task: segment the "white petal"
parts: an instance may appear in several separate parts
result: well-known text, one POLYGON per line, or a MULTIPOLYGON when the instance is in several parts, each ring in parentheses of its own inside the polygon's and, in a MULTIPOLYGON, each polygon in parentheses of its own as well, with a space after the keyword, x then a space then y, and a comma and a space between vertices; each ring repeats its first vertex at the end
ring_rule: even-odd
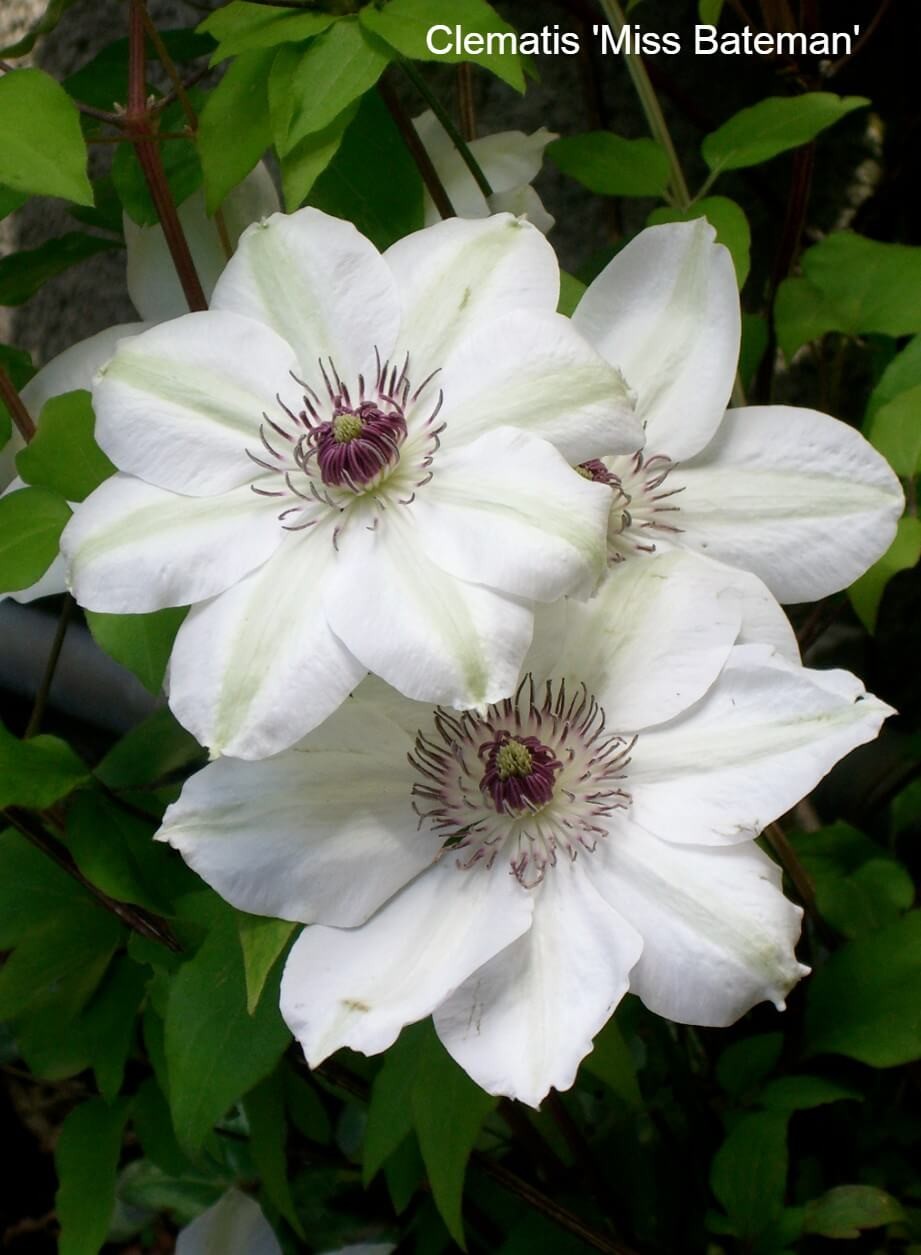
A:
POLYGON ((268 457, 259 437, 264 414, 283 419, 277 395, 298 411, 303 391, 289 373, 298 366, 286 342, 258 323, 229 313, 211 311, 186 315, 120 343, 117 352, 97 376, 93 392, 97 441, 118 467, 160 487, 198 495, 219 493, 252 480, 258 472, 246 450, 268 457))
POLYGON ((537 314, 518 309, 472 330, 437 378, 445 399, 438 419, 446 424, 443 441, 447 448, 474 439, 500 425, 516 426, 552 442, 572 464, 616 451, 631 453, 642 445, 644 437, 622 378, 573 330, 570 321, 554 313, 537 314))
POLYGON ((345 1045, 370 1056, 391 1046, 403 1026, 424 1018, 475 970, 518 937, 530 926, 533 896, 502 868, 461 870, 449 855, 419 876, 360 928, 345 930, 312 925, 303 932, 290 953, 282 978, 281 1015, 303 1048, 309 1065, 314 1066, 345 1045))
POLYGON ((537 681, 565 679, 573 690, 583 683, 604 709, 609 730, 628 734, 675 717, 702 696, 718 676, 734 644, 740 625, 740 605, 729 580, 720 581, 681 554, 673 553, 646 560, 628 561, 610 568, 595 597, 585 604, 566 602, 564 624, 554 606, 536 615, 534 643, 525 664, 537 681))
POLYGON ((230 1189, 221 1199, 178 1232, 175 1249, 177 1255, 282 1255, 281 1246, 256 1201, 249 1196, 235 1189, 230 1189))
MULTIPOLYGON (((435 168, 455 212, 461 218, 484 218, 489 216, 490 209, 485 197, 447 133, 432 111, 429 110, 413 120, 414 127, 435 168)), ((426 225, 435 225, 442 217, 426 191, 426 225)))
POLYGON ((885 461, 858 432, 838 420, 809 409, 767 405, 728 411, 716 437, 698 456, 675 471, 675 478, 686 486, 679 499, 681 543, 759 575, 779 600, 786 603, 816 600, 851 584, 889 547, 905 502, 898 480, 885 461))
POLYGON ((555 218, 547 211, 535 189, 528 184, 507 191, 495 193, 489 197, 489 207, 492 213, 509 212, 525 218, 543 234, 547 235, 555 224, 555 218))
POLYGON ((552 248, 537 229, 526 222, 504 214, 477 221, 452 218, 405 237, 386 250, 385 259, 395 276, 403 306, 402 349, 409 352, 413 378, 447 366, 452 352, 476 329, 508 312, 518 309, 549 313, 555 311, 559 293, 559 267, 552 248))
POLYGON ((720 678, 696 706, 666 726, 641 734, 633 751, 626 787, 632 796, 631 816, 638 824, 670 841, 720 845, 749 840, 808 793, 840 758, 875 736, 891 709, 866 692, 859 681, 845 671, 813 671, 791 664, 763 646, 743 646, 735 648, 720 678))
POLYGON ((518 131, 505 131, 474 139, 469 146, 474 156, 486 175, 494 193, 499 194, 510 192, 533 181, 540 172, 545 148, 559 136, 543 127, 529 135, 518 131))
POLYGON ((748 572, 708 558, 703 555, 685 551, 687 558, 694 558, 700 565, 701 579, 707 579, 727 590, 731 589, 738 598, 742 621, 736 644, 757 644, 770 646, 783 658, 793 663, 799 663, 801 658, 796 636, 788 617, 766 585, 756 576, 748 572))
POLYGON ((573 1084, 579 1064, 592 1047, 592 1041, 628 989, 630 972, 643 950, 641 938, 600 896, 591 881, 591 856, 550 869, 535 894, 533 923, 530 930, 479 969, 435 1012, 434 1021, 439 1037, 460 1066, 487 1092, 514 1098, 536 1107, 552 1087, 563 1092, 573 1084))
MULTIPOLYGON (((129 296, 142 318, 157 322, 178 317, 189 311, 162 228, 159 224, 140 228, 125 214, 123 222, 127 254, 126 276, 129 296)), ((184 201, 177 211, 205 296, 210 299, 216 283, 228 260, 215 219, 206 215, 204 194, 200 190, 184 201)), ((279 209, 278 196, 266 167, 261 161, 248 176, 229 193, 221 208, 230 248, 234 249, 245 227, 279 209)))
POLYGON ((78 505, 61 538, 61 550, 70 565, 72 590, 79 603, 87 609, 110 613, 138 613, 187 604, 215 596, 266 561, 286 536, 277 519, 277 503, 253 493, 246 486, 217 497, 197 498, 179 496, 125 475, 115 474, 78 505))
POLYGON ((390 509, 374 532, 351 521, 339 542, 339 555, 327 603, 330 625, 343 642, 364 665, 410 698, 461 707, 498 700, 515 689, 520 665, 531 638, 531 611, 513 598, 450 576, 424 556, 417 529, 399 516, 397 507, 390 509))
POLYGON ((510 427, 499 427, 470 444, 439 454, 434 480, 411 506, 421 543, 430 560, 455 577, 528 599, 551 602, 568 593, 591 593, 605 569, 609 488, 584 480, 550 444, 510 427))
POLYGON ((295 748, 266 760, 245 765, 222 757, 185 782, 181 798, 168 809, 157 837, 170 843, 205 881, 240 910, 297 921, 350 927, 361 922, 435 859, 438 847, 430 834, 420 832, 411 805, 412 773, 406 758, 414 741, 369 704, 349 698, 323 725, 295 748))
POLYGON ((211 308, 234 311, 265 323, 288 341, 298 358, 302 375, 313 387, 320 387, 318 360, 332 358, 342 379, 349 384, 373 362, 375 345, 383 360, 389 357, 399 328, 399 301, 390 270, 373 245, 350 224, 309 207, 290 215, 276 214, 249 228, 242 236, 236 253, 215 288, 211 308))
POLYGON ((288 748, 337 709, 367 671, 331 632, 324 612, 333 549, 330 535, 317 527, 294 535, 275 558, 210 603, 192 608, 176 638, 168 675, 169 703, 177 718, 213 753, 248 759, 262 758, 288 748))
POLYGON ((631 973, 630 987, 652 1011, 678 1022, 709 1026, 728 1026, 760 1001, 770 1000, 781 1010, 788 990, 809 970, 798 963, 793 952, 799 934, 802 911, 784 898, 780 888, 780 870, 752 844, 716 850, 677 847, 660 840, 624 817, 594 854, 599 870, 594 883, 612 906, 639 931, 643 940, 642 955, 631 973))
POLYGON ((644 230, 614 258, 589 287, 572 317, 577 329, 621 372, 637 395, 637 414, 646 424, 648 450, 682 460, 700 450, 716 430, 730 396, 736 371, 740 339, 740 307, 734 267, 728 250, 716 243, 714 230, 703 218, 692 222, 660 225, 644 230))

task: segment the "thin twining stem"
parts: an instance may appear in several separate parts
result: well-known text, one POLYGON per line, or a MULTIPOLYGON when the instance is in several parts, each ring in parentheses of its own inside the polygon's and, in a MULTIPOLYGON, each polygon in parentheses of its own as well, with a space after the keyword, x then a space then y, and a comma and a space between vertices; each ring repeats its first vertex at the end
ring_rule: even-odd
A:
POLYGON ((392 87, 384 78, 378 84, 378 90, 400 133, 403 140, 415 163, 422 179, 437 210, 443 219, 457 216, 454 208, 439 176, 412 122, 403 108, 392 87))
POLYGON ((463 136, 455 125, 449 113, 430 89, 422 77, 408 60, 400 57, 399 62, 402 69, 415 88, 429 106, 444 129, 480 189, 487 198, 493 195, 493 189, 463 136))

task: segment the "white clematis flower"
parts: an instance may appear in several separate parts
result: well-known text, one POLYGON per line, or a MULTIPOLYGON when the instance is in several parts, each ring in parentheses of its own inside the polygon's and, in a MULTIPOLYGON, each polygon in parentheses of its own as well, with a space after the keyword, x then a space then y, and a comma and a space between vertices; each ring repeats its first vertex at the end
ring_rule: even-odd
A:
POLYGON ((573 315, 573 323, 624 376, 637 397, 637 413, 647 427, 645 451, 595 460, 582 469, 595 480, 609 484, 614 494, 609 535, 612 559, 681 546, 755 575, 784 603, 816 600, 848 586, 888 549, 904 504, 900 484, 887 463, 857 431, 840 421, 810 409, 775 405, 727 409, 735 377, 740 337, 739 297, 732 260, 704 219, 645 229, 613 259, 586 291, 573 315))
MULTIPOLYGON (((161 226, 139 227, 125 215, 123 220, 126 249, 126 278, 129 296, 143 321, 113 326, 69 347, 39 370, 22 391, 22 400, 36 422, 47 400, 73 390, 90 390, 95 373, 112 357, 118 342, 164 320, 181 316, 188 307, 176 274, 161 226)), ((207 217, 203 192, 196 192, 179 207, 179 216, 205 295, 210 296, 227 260, 215 219, 207 217)), ((247 225, 278 209, 278 197, 267 168, 260 162, 247 178, 227 195, 222 211, 228 244, 234 248, 247 225)), ((66 590, 65 565, 59 554, 39 581, 27 589, 5 595, 23 603, 66 590)), ((15 456, 25 445, 15 426, 10 439, 0 451, 0 496, 24 486, 15 474, 15 456)))
POLYGON ((736 645, 742 610, 734 590, 721 588, 718 572, 674 552, 653 562, 625 564, 587 604, 566 600, 541 610, 524 680, 514 697, 462 713, 410 702, 371 676, 330 720, 292 750, 257 764, 214 762, 188 781, 159 832, 212 887, 242 910, 307 922, 287 961, 282 987, 282 1013, 314 1066, 343 1045, 368 1054, 387 1049, 404 1025, 433 1013, 438 1034, 455 1059, 484 1089, 537 1105, 550 1088, 567 1089, 599 1030, 628 989, 663 1017, 696 1024, 725 1026, 764 998, 778 1005, 805 970, 793 955, 802 912, 782 896, 779 869, 752 841, 765 825, 790 808, 849 750, 874 736, 889 710, 847 673, 808 671, 762 645, 736 645))
MULTIPOLYGON (((517 131, 500 132, 469 141, 468 147, 492 188, 492 195, 487 197, 479 187, 449 136, 433 112, 429 110, 413 120, 413 124, 432 162, 455 212, 462 218, 481 218, 504 211, 524 216, 546 235, 555 223, 531 185, 541 169, 545 148, 559 136, 543 127, 530 135, 517 131)), ((426 190, 425 195, 425 223, 429 226, 439 221, 440 213, 426 190)))
POLYGON ((236 1189, 230 1189, 214 1204, 181 1230, 177 1236, 175 1251, 177 1255, 282 1255, 281 1245, 256 1200, 236 1189))
POLYGON ((80 506, 62 538, 78 602, 93 610, 127 613, 193 603, 176 640, 169 671, 170 704, 178 718, 215 752, 256 759, 288 747, 334 710, 370 669, 411 697, 459 706, 495 701, 513 688, 531 635, 531 603, 592 591, 604 568, 609 491, 575 474, 570 466, 615 444, 625 451, 643 438, 621 379, 555 310, 559 277, 555 253, 532 225, 504 214, 479 222, 453 219, 411 235, 381 254, 347 222, 307 209, 270 218, 248 230, 215 288, 212 310, 179 318, 122 344, 93 387, 98 442, 120 470, 80 506))

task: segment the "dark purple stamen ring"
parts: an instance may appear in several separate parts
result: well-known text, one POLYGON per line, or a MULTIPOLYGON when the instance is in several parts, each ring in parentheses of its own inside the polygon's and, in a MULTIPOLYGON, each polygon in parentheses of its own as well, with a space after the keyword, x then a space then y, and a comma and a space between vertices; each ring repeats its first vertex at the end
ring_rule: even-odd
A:
POLYGON ((531 736, 512 736, 503 731, 494 739, 479 746, 479 756, 485 762, 480 788, 491 799, 498 813, 513 813, 537 809, 552 800, 556 776, 563 764, 538 738, 531 736), (515 757, 521 765, 510 770, 508 749, 522 747, 515 757))
POLYGON ((352 407, 338 407, 331 420, 313 429, 309 437, 323 482, 328 485, 351 488, 363 488, 399 460, 401 445, 407 434, 406 420, 398 408, 386 412, 369 400, 352 407))

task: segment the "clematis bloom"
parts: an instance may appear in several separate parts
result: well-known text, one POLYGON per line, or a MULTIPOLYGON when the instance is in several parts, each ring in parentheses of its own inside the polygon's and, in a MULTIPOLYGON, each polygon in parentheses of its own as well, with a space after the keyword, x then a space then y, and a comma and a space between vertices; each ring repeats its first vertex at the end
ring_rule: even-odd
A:
POLYGON ((248 230, 216 286, 211 310, 174 320, 126 341, 97 377, 93 394, 99 444, 120 470, 81 505, 61 539, 78 602, 93 610, 128 614, 193 603, 173 646, 168 695, 175 715, 212 751, 252 759, 285 749, 331 713, 370 670, 412 697, 461 707, 497 700, 513 688, 532 632, 532 603, 592 591, 604 568, 608 490, 575 474, 570 466, 614 444, 625 451, 643 438, 621 379, 556 311, 559 274, 554 252, 534 226, 504 214, 480 222, 453 219, 406 237, 381 255, 353 226, 312 209, 275 215, 248 230))
POLYGON ((732 260, 705 219, 645 229, 617 255, 587 289, 573 315, 573 323, 607 360, 621 369, 637 400, 637 414, 646 426, 646 447, 629 456, 613 455, 586 463, 584 473, 612 488, 609 551, 614 562, 650 551, 682 547, 755 575, 784 603, 816 600, 849 585, 889 548, 904 504, 900 483, 886 462, 859 433, 841 421, 811 409, 779 405, 727 409, 737 368, 740 338, 739 297, 732 260))
POLYGON ((281 1011, 313 1066, 344 1045, 369 1055, 388 1048, 404 1025, 433 1013, 437 1033, 454 1058, 484 1089, 537 1105, 550 1087, 568 1088, 594 1038, 628 989, 672 1021, 727 1025, 764 998, 778 1005, 805 970, 794 957, 802 912, 781 893, 779 869, 753 842, 764 826, 791 807, 851 748, 873 737, 889 711, 845 671, 809 671, 758 644, 737 645, 743 602, 706 567, 677 553, 623 565, 586 604, 567 600, 541 609, 523 682, 506 700, 462 713, 409 701, 371 676, 328 722, 291 750, 258 764, 213 763, 188 781, 159 832, 211 886, 242 910, 307 922, 286 963, 281 1011))

